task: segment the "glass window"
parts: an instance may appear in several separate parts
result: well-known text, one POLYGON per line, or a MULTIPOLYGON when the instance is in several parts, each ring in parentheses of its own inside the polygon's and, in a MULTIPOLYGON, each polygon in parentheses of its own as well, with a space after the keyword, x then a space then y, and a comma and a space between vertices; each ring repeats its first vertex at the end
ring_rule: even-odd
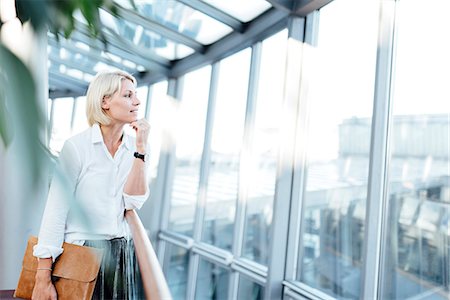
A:
MULTIPOLYGON (((203 44, 210 44, 216 41, 232 31, 230 27, 188 6, 173 0, 158 1, 152 0, 147 1, 137 1, 135 2, 137 10, 140 14, 169 28, 197 40, 198 41, 203 44)), ((133 10, 130 0, 115 1, 118 2, 123 6, 133 10)))
POLYGON ((257 300, 261 300, 264 299, 264 287, 248 279, 244 276, 240 275, 239 278, 238 291, 238 295, 237 299, 257 300))
POLYGON ((225 0, 202 0, 238 19, 243 22, 248 22, 255 18, 271 7, 271 5, 269 2, 262 0, 251 0, 241 1, 233 0, 235 1, 225 0))
POLYGON ((60 98, 54 99, 53 110, 53 120, 51 136, 49 146, 52 151, 59 153, 61 150, 65 141, 71 136, 71 124, 73 104, 74 99, 70 97, 68 98, 60 98))
POLYGON ((224 300, 229 299, 228 294, 228 289, 230 273, 229 271, 215 264, 213 264, 206 260, 200 259, 198 272, 198 276, 196 282, 196 286, 195 299, 200 300, 224 300))
POLYGON ((198 197, 200 167, 203 151, 206 116, 207 110, 211 67, 208 66, 185 75, 183 87, 184 87, 178 112, 176 131, 176 162, 174 180, 171 193, 171 207, 169 225, 169 229, 173 230, 177 232, 192 236, 195 210, 198 197))
POLYGON ((232 245, 233 229, 238 191, 239 168, 244 126, 250 59, 251 52, 248 48, 236 54, 223 60, 220 65, 216 104, 216 110, 213 125, 211 148, 211 157, 207 190, 207 199, 202 237, 202 241, 206 242, 227 250, 231 250, 232 245))
POLYGON ((187 250, 169 243, 167 243, 165 253, 165 261, 163 271, 171 293, 173 299, 186 299, 187 282, 189 261, 189 254, 187 250))
POLYGON ((74 120, 73 122, 72 135, 74 135, 81 132, 89 127, 87 119, 86 110, 86 101, 87 101, 85 96, 81 97, 79 97, 75 99, 76 103, 75 108, 74 120))
POLYGON ((145 85, 138 87, 136 90, 138 99, 140 100, 140 105, 138 113, 138 119, 144 118, 145 116, 146 109, 147 103, 148 90, 148 86, 146 85, 145 85))
POLYGON ((309 94, 310 99, 307 153, 306 189, 303 200, 298 272, 298 280, 339 299, 359 299, 361 280, 362 252, 364 239, 365 217, 369 161, 371 121, 374 93, 374 81, 378 31, 379 1, 336 0, 321 9, 317 47, 313 50, 316 58, 314 65, 315 72, 309 94))
POLYGON ((281 114, 283 99, 283 94, 287 41, 287 29, 262 42, 261 64, 256 105, 254 134, 251 147, 250 166, 246 214, 244 229, 244 243, 243 256, 262 264, 267 264, 268 256, 270 229, 272 218, 276 178, 281 114))
POLYGON ((163 140, 169 135, 165 134, 170 130, 171 122, 173 119, 171 106, 173 106, 174 101, 167 96, 167 91, 168 85, 167 81, 162 81, 152 85, 152 92, 150 101, 151 105, 148 117, 147 118, 151 126, 149 138, 150 150, 150 174, 151 178, 156 178, 160 155, 161 152, 167 150, 162 146, 167 144, 167 141, 163 140))
POLYGON ((450 2, 443 0, 429 0, 426 5, 417 0, 399 1, 398 12, 398 41, 396 46, 393 102, 392 111, 388 197, 388 232, 384 243, 385 263, 381 270, 382 285, 381 299, 449 299, 450 249, 450 143, 450 91, 448 83, 450 64, 450 42, 448 38, 450 31, 450 20, 447 13, 450 9, 450 2), (416 21, 420 14, 421 22, 416 21))

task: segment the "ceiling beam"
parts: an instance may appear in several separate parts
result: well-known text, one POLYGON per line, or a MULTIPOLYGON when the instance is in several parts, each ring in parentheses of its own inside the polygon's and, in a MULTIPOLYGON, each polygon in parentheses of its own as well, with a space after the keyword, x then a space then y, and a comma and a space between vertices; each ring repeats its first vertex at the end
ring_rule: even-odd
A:
POLYGON ((294 4, 293 10, 292 13, 297 16, 304 17, 316 10, 320 9, 321 8, 327 4, 333 1, 334 0, 296 0, 294 4))
POLYGON ((49 98, 51 99, 67 97, 77 97, 85 95, 85 92, 70 90, 63 90, 58 89, 54 90, 49 90, 49 98))
POLYGON ((278 9, 279 9, 291 12, 294 6, 294 0, 265 0, 268 2, 274 7, 278 9))
POLYGON ((48 91, 50 91, 54 90, 50 87, 55 87, 55 90, 64 91, 71 91, 72 93, 76 93, 80 95, 84 94, 86 93, 86 89, 79 85, 64 79, 65 78, 60 78, 56 76, 52 76, 52 74, 49 74, 49 84, 50 90, 48 91))
MULTIPOLYGON (((169 28, 159 23, 141 15, 134 11, 123 7, 117 4, 117 12, 119 16, 124 18, 127 21, 133 23, 137 25, 141 25, 144 29, 158 34, 165 38, 169 39, 173 41, 187 46, 193 49, 197 52, 204 52, 204 45, 193 39, 175 30, 169 28)), ((110 9, 106 7, 103 7, 103 11, 104 10, 113 15, 114 15, 110 9)))
POLYGON ((243 32, 245 28, 244 24, 239 20, 222 11, 211 5, 203 1, 197 0, 177 0, 177 1, 186 5, 207 15, 220 22, 229 26, 235 31, 239 32, 243 32))

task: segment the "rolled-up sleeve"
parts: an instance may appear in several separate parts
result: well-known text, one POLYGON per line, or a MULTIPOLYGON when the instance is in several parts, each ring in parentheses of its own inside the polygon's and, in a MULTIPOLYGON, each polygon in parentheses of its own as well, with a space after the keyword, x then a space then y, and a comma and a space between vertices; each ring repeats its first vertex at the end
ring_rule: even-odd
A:
POLYGON ((126 211, 127 210, 136 209, 140 209, 148 198, 150 194, 148 186, 144 195, 131 195, 124 193, 123 194, 123 198, 126 211))
POLYGON ((64 145, 56 165, 47 201, 42 220, 38 238, 38 244, 34 246, 33 255, 40 258, 52 258, 53 262, 63 251, 62 245, 64 240, 66 221, 70 205, 73 200, 75 187, 81 167, 79 155, 73 143, 67 141, 64 145))

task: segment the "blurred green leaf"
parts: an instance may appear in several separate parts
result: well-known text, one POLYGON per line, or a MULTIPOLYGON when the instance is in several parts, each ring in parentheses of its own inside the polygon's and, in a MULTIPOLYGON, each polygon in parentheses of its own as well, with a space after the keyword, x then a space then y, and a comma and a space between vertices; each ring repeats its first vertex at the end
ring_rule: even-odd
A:
MULTIPOLYGON (((2 62, 0 66, 0 89, 3 95, 1 98, 1 107, 5 108, 5 113, 8 117, 7 125, 15 129, 12 138, 20 145, 23 154, 24 161, 30 169, 32 178, 37 179, 40 173, 41 165, 44 161, 45 155, 39 135, 44 125, 40 110, 37 104, 35 83, 30 72, 23 62, 6 47, 0 44, 0 61, 2 62)), ((6 141, 2 133, 2 139, 9 144, 12 139, 6 133, 6 141)))

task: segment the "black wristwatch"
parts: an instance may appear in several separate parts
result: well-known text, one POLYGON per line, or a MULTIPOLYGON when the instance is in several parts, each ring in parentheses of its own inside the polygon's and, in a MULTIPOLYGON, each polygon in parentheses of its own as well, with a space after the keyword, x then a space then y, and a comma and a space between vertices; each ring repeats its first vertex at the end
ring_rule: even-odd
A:
POLYGON ((144 161, 145 163, 148 157, 148 154, 142 154, 138 152, 134 152, 134 157, 137 158, 138 158, 144 161))

